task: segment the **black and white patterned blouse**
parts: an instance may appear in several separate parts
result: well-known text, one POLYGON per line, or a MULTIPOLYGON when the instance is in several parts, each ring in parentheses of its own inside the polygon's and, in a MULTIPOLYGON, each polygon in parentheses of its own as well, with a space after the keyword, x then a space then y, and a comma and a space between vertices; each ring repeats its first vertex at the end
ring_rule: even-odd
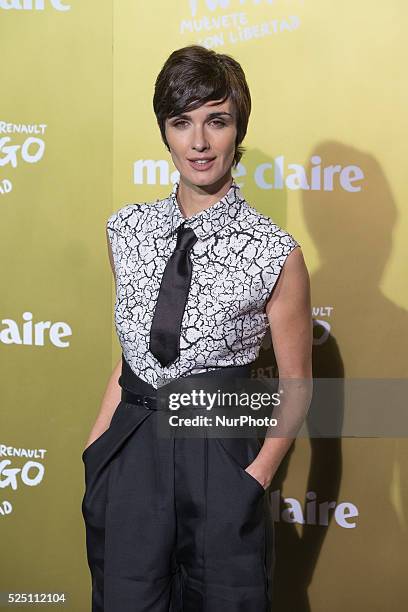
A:
POLYGON ((230 188, 222 200, 186 219, 181 212, 176 199, 178 181, 169 196, 160 200, 125 205, 107 219, 107 230, 112 249, 116 278, 115 326, 125 359, 136 374, 157 389, 175 378, 233 365, 238 366, 253 362, 257 357, 269 324, 265 309, 265 304, 274 287, 287 256, 299 244, 294 237, 247 203, 234 179, 230 188), (182 322, 180 341, 180 356, 169 366, 163 367, 149 350, 150 329, 164 268, 176 245, 177 229, 183 222, 194 230, 198 238, 191 251, 192 276, 189 294, 182 322))

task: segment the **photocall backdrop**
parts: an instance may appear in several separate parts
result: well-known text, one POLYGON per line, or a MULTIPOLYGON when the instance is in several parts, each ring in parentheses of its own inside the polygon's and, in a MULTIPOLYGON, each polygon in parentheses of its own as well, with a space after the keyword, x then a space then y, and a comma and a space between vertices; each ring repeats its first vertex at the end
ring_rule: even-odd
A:
MULTIPOLYGON (((114 286, 107 253, 105 223, 109 215, 126 203, 154 200, 168 195, 178 174, 160 138, 152 107, 153 83, 165 59, 175 49, 194 42, 234 56, 245 69, 254 104, 245 144, 247 150, 234 174, 248 202, 293 234, 300 243, 311 277, 314 327, 313 376, 352 379, 407 378, 407 203, 406 157, 407 125, 406 34, 407 4, 400 0, 385 3, 313 0, 180 0, 174 1, 0 0, 1 98, 0 129, 0 187, 2 286, 0 341, 2 384, 0 467, 1 592, 65 592, 68 610, 89 610, 90 585, 80 504, 85 489, 81 454, 120 349, 113 324, 114 286)), ((406 608, 408 442, 403 437, 298 439, 284 460, 271 486, 277 550, 274 611, 399 611, 406 608)), ((270 339, 267 335, 252 376, 277 375, 270 339)))

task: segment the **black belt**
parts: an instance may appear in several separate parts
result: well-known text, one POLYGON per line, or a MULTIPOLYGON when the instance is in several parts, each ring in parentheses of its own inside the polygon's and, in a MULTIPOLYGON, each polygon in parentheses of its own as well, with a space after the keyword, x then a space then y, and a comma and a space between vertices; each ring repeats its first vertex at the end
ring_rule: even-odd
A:
MULTIPOLYGON (((121 396, 121 400, 126 403, 144 407, 150 410, 158 410, 166 408, 166 403, 158 402, 157 396, 148 395, 136 393, 122 386, 121 396)), ((216 369, 196 375, 198 378, 205 377, 229 376, 248 375, 252 364, 247 364, 242 366, 233 366, 216 369)), ((122 374, 119 380, 120 386, 124 382, 122 374)), ((125 365, 130 369, 125 361, 125 365)), ((131 375, 134 376, 134 375, 131 371, 131 375)))
POLYGON ((157 397, 147 395, 139 394, 129 391, 125 389, 122 389, 121 396, 121 400, 126 403, 143 406, 147 409, 152 410, 156 410, 160 408, 157 402, 157 397))

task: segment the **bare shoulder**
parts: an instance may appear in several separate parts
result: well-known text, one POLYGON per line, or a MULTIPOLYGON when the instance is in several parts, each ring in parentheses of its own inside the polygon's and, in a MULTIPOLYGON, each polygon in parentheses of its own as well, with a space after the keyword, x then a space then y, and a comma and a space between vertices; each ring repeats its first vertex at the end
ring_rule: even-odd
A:
POLYGON ((294 307, 307 306, 310 304, 310 277, 302 249, 300 245, 296 245, 287 256, 273 291, 266 304, 266 312, 268 314, 280 307, 285 309, 294 307))
POLYGON ((291 277, 292 281, 294 276, 299 276, 299 278, 303 278, 308 277, 308 272, 301 245, 295 245, 291 251, 288 255, 284 264, 282 270, 281 276, 291 277))

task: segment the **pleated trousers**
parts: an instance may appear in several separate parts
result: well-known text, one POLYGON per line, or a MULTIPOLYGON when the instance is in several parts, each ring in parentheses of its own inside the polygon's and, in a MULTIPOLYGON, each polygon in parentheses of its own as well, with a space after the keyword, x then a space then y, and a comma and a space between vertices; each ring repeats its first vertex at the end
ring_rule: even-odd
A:
MULTIPOLYGON (((85 471, 85 492, 82 502, 82 513, 85 524, 87 557, 92 583, 91 612, 267 612, 271 610, 272 578, 274 563, 274 533, 269 496, 261 484, 245 470, 258 454, 261 445, 257 437, 244 438, 184 437, 157 435, 159 410, 121 400, 113 415, 109 428, 82 453, 85 471)), ((122 374, 119 380, 123 397, 129 397, 129 392, 155 398, 157 390, 134 374, 122 356, 122 374)), ((248 365, 201 373, 193 378, 211 376, 243 376, 249 373, 248 365)))

